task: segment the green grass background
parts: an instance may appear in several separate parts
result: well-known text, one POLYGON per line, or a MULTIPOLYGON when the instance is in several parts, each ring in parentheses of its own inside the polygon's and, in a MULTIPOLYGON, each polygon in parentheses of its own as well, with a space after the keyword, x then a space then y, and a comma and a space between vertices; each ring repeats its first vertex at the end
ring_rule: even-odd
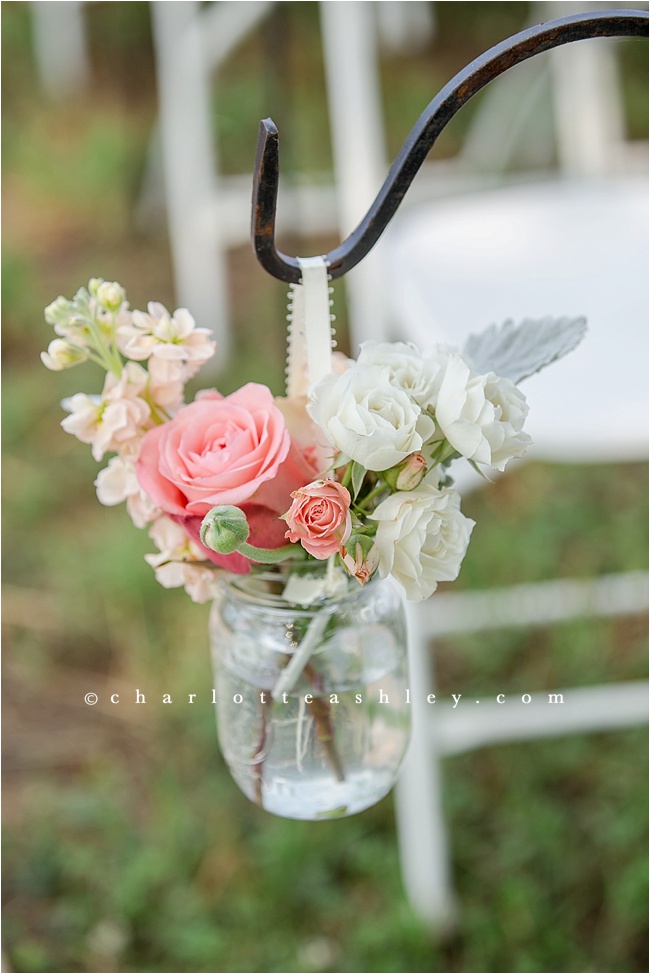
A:
MULTIPOLYGON (((134 215, 156 109, 148 3, 88 4, 93 86, 72 103, 48 103, 35 79, 27 2, 3 3, 4 293, 4 949, 14 971, 346 972, 459 971, 646 971, 646 734, 643 729, 489 748, 444 762, 445 797, 461 916, 457 934, 438 939, 415 920, 399 879, 392 798, 349 820, 312 824, 277 820, 249 804, 232 784, 216 746, 207 641, 207 606, 194 606, 182 592, 160 590, 142 556, 153 546, 120 509, 101 508, 91 485, 98 469, 86 448, 60 430, 60 399, 76 390, 97 391, 101 376, 91 368, 48 374, 37 358, 52 336, 42 320, 43 306, 97 275, 123 282, 134 307, 154 298, 174 306, 170 259, 164 231, 143 234, 134 215), (107 704, 110 692, 133 695, 135 686, 147 694, 147 706, 107 704), (154 703, 168 690, 180 698, 198 691, 196 705, 154 703), (84 706, 83 694, 99 693, 97 708, 84 706)), ((588 467, 524 466, 463 505, 478 526, 456 589, 638 568, 646 563, 646 465, 588 467)), ((283 3, 269 28, 252 36, 222 75, 216 116, 228 171, 251 170, 258 119, 272 113, 283 132, 283 169, 320 172, 329 158, 315 3, 283 3)), ((645 672, 645 618, 572 622, 548 629, 499 632, 440 642, 435 654, 440 693, 512 694, 641 677, 645 672)), ((417 58, 385 58, 382 69, 392 152, 431 96, 467 61, 520 26, 528 5, 519 3, 437 3, 441 40, 417 58)), ((285 295, 243 248, 230 258, 237 355, 216 380, 224 393, 253 378, 281 391, 285 295)), ((625 66, 630 130, 644 135, 647 46, 630 44, 625 66)), ((441 144, 440 153, 454 153, 467 123, 463 112, 441 144)), ((317 252, 313 241, 289 249, 317 252)))

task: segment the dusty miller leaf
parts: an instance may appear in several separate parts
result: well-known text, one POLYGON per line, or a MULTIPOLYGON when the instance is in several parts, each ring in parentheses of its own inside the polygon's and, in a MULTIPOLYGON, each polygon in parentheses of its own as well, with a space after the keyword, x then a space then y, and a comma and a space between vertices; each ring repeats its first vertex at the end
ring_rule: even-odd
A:
POLYGON ((577 346, 587 332, 586 318, 547 317, 542 319, 525 319, 517 326, 510 319, 498 327, 495 323, 478 335, 469 335, 462 354, 469 359, 478 374, 493 372, 517 383, 562 357, 577 346))

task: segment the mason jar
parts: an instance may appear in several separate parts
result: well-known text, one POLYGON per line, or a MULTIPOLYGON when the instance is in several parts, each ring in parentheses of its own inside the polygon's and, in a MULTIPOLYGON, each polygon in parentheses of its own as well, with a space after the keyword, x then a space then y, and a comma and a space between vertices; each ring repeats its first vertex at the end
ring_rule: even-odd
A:
POLYGON ((218 736, 223 756, 237 785, 248 798, 269 812, 289 818, 315 820, 349 815, 362 811, 382 799, 392 789, 407 745, 410 725, 405 618, 400 595, 392 581, 373 578, 364 587, 342 572, 327 575, 323 564, 308 569, 294 567, 225 576, 210 615, 210 637, 215 679, 218 736))

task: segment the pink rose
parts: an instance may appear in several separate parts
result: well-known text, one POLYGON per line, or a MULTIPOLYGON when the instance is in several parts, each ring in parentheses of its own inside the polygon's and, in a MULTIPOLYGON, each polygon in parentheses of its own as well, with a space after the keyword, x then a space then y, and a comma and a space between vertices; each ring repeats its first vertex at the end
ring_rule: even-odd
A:
POLYGON ((300 542, 305 550, 316 558, 322 560, 340 551, 351 532, 350 495, 346 488, 336 481, 318 480, 292 493, 294 500, 289 511, 283 516, 289 528, 285 536, 292 542, 300 542))
POLYGON ((214 505, 239 505, 250 499, 261 486, 277 477, 281 464, 287 457, 292 442, 283 418, 266 386, 250 383, 227 397, 207 396, 181 408, 173 419, 150 430, 142 442, 137 468, 139 482, 155 503, 167 513, 183 516, 204 516, 214 505))
MULTIPOLYGON (((139 483, 155 504, 185 527, 191 537, 197 536, 202 517, 215 505, 237 505, 250 516, 252 545, 276 548, 284 543, 282 524, 276 520, 287 507, 292 491, 315 473, 293 444, 282 414, 275 404, 270 389, 251 382, 226 398, 212 392, 181 408, 173 419, 150 430, 143 438, 136 469, 139 483)), ((206 557, 234 572, 248 571, 248 562, 240 555, 221 556, 206 549, 206 557)))

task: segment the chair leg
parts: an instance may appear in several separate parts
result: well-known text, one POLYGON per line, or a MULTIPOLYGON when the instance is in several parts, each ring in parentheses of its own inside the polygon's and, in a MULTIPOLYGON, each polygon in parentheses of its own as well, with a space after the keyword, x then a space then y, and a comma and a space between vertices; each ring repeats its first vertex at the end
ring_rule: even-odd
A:
MULTIPOLYGON (((320 4, 324 60, 330 119, 340 231, 344 236, 357 225, 372 202, 384 179, 387 168, 376 33, 375 4, 363 2, 325 2, 320 4)), ((359 343, 367 339, 388 340, 390 328, 385 291, 385 277, 381 248, 377 248, 346 277, 351 353, 356 357, 359 343)))
POLYGON ((218 343, 219 360, 222 364, 227 357, 229 344, 227 282, 225 249, 211 204, 216 197, 216 166, 208 103, 209 73, 205 60, 201 36, 200 4, 187 0, 183 3, 153 2, 151 8, 156 54, 156 67, 160 107, 160 130, 167 216, 174 271, 177 302, 190 308, 199 326, 210 327, 218 343))
POLYGON ((83 4, 77 0, 61 0, 55 6, 42 2, 33 2, 31 6, 33 42, 37 70, 43 87, 50 98, 62 100, 83 92, 90 80, 91 72, 86 41, 83 4))
POLYGON ((408 754, 396 788, 396 821, 402 878, 409 901, 420 918, 440 932, 450 931, 455 926, 458 912, 456 899, 452 888, 448 840, 442 800, 441 757, 431 742, 430 725, 431 717, 430 706, 426 701, 427 694, 433 692, 433 675, 424 640, 420 638, 417 613, 407 607, 409 630, 409 649, 412 720, 412 734, 408 754))

